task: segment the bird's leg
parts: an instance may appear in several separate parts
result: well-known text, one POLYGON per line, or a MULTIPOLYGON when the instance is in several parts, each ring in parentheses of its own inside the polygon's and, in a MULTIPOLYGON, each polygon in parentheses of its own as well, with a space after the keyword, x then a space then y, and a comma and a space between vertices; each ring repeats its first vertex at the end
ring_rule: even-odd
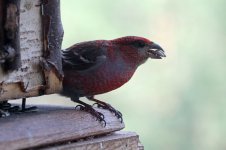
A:
POLYGON ((96 102, 94 105, 96 104, 97 106, 97 107, 109 110, 110 112, 114 113, 117 118, 121 120, 121 122, 123 122, 122 113, 114 108, 109 104, 94 98, 94 96, 87 96, 87 100, 88 99, 92 101, 96 102))
POLYGON ((28 112, 33 111, 37 109, 37 107, 35 106, 27 107, 26 109, 26 98, 22 98, 22 101, 21 110, 19 111, 24 112, 28 112))
POLYGON ((81 101, 81 100, 78 99, 80 98, 71 98, 71 100, 75 102, 80 104, 81 105, 77 105, 76 108, 80 108, 78 109, 85 111, 89 113, 93 116, 97 118, 97 120, 101 122, 101 124, 102 122, 104 127, 106 126, 106 122, 104 118, 104 115, 101 113, 95 110, 91 105, 87 104, 86 103, 81 101))

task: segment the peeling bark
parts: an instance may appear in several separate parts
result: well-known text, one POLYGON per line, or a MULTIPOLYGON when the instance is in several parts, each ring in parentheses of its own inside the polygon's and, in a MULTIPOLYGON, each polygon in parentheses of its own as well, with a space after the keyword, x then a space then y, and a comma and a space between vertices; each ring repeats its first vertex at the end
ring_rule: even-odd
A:
POLYGON ((61 20, 60 7, 60 0, 55 0, 47 1, 49 0, 44 0, 43 9, 43 19, 44 39, 44 58, 50 63, 54 66, 57 71, 56 73, 61 77, 63 76, 62 66, 61 59, 61 47, 64 33, 61 20))
MULTIPOLYGON (((52 1, 47 0, 43 0, 43 5, 42 3, 43 11, 42 13, 43 17, 43 28, 44 34, 43 32, 44 46, 44 57, 45 61, 42 62, 42 65, 44 73, 46 84, 46 89, 48 94, 48 88, 52 86, 50 85, 55 81, 51 81, 49 80, 49 76, 56 75, 58 79, 60 79, 61 82, 63 78, 62 64, 61 55, 61 46, 63 38, 64 33, 61 21, 60 6, 60 0, 50 0, 52 1)), ((51 85, 53 86, 55 86, 55 85, 51 85)), ((54 78, 53 76, 52 79, 54 78)))
MULTIPOLYGON (((62 87, 62 82, 63 74, 62 70, 61 53, 61 45, 63 37, 63 30, 61 22, 60 13, 60 0, 20 0, 19 26, 19 30, 15 31, 20 33, 16 34, 16 36, 19 36, 20 51, 21 57, 21 66, 17 69, 10 71, 0 72, 0 101, 29 97, 38 96, 46 94, 58 93, 62 87)), ((4 35, 0 33, 0 38, 3 37, 0 41, 0 53, 6 49, 11 50, 7 52, 8 56, 13 57, 13 50, 14 50, 12 46, 4 49, 6 41, 10 41, 5 39, 6 35, 5 30, 15 30, 11 25, 16 23, 14 22, 7 22, 7 28, 5 27, 4 18, 6 10, 2 9, 7 5, 1 5, 7 1, 13 2, 10 0, 0 0, 0 31, 4 31, 4 35), (1 11, 5 12, 2 15, 1 11)), ((14 33, 8 34, 8 39, 15 37, 14 33)), ((0 64, 1 62, 1 53, 0 55, 0 64)))

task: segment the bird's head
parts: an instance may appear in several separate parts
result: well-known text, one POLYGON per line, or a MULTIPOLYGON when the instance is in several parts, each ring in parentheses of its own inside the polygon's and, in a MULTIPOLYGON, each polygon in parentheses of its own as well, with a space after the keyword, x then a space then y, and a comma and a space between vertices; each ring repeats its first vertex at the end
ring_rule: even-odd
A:
POLYGON ((132 61, 138 61, 139 64, 141 64, 147 60, 148 58, 157 59, 161 59, 162 57, 166 57, 166 56, 163 49, 157 44, 145 38, 141 37, 131 36, 126 36, 128 37, 124 37, 113 40, 113 43, 119 45, 120 49, 124 55, 124 57, 126 57, 132 61))

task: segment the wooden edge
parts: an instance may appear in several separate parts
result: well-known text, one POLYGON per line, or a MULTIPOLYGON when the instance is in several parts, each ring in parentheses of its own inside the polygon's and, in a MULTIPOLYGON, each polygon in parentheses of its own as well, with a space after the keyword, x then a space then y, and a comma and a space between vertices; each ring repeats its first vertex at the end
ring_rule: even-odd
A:
POLYGON ((52 150, 54 149, 61 150, 70 149, 89 150, 101 150, 99 149, 108 150, 120 150, 124 149, 133 150, 142 150, 139 146, 139 137, 135 132, 121 131, 117 131, 119 132, 114 132, 114 133, 103 136, 85 139, 80 141, 72 142, 65 143, 64 145, 59 145, 49 146, 42 149, 48 150, 52 150))
POLYGON ((124 128, 124 124, 120 122, 117 117, 113 114, 106 110, 100 109, 96 109, 100 112, 104 114, 106 123, 106 127, 103 127, 103 125, 87 112, 76 110, 72 107, 48 107, 38 106, 39 110, 37 112, 16 114, 11 114, 11 116, 4 118, 0 118, 0 149, 8 150, 9 149, 22 149, 41 146, 50 145, 55 143, 59 143, 67 141, 77 140, 83 138, 105 134, 120 130, 124 128))
POLYGON ((28 97, 30 97, 40 95, 40 89, 43 89, 43 86, 32 87, 34 88, 28 91, 25 91, 27 90, 23 87, 26 86, 23 82, 8 83, 4 83, 4 82, 0 84, 0 101, 5 101, 10 99, 11 100, 15 100, 19 98, 28 97))

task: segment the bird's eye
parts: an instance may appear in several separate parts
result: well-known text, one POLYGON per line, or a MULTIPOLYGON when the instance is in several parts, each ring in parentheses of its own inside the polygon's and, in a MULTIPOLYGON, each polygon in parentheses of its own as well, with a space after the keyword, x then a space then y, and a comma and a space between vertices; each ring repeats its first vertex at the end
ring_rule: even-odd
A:
POLYGON ((135 41, 133 45, 138 48, 143 48, 145 45, 146 44, 142 41, 135 41))

